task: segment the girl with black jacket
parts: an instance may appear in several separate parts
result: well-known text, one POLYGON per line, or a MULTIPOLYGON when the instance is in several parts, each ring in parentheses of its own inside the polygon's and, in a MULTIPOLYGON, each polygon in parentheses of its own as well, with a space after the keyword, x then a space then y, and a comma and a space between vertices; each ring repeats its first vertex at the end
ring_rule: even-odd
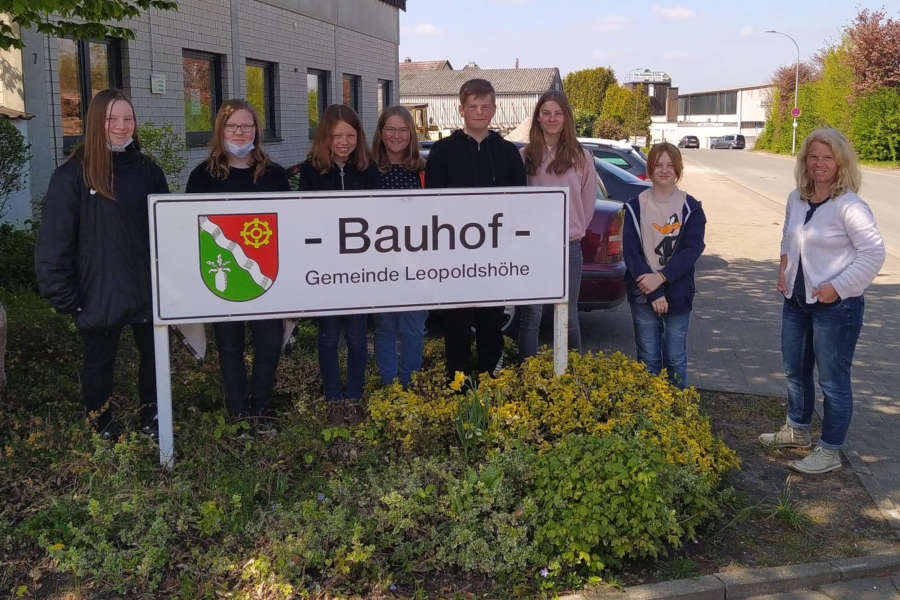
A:
MULTIPOLYGON (((378 188, 378 171, 370 159, 365 137, 359 117, 353 109, 342 105, 329 105, 321 116, 307 159, 300 166, 300 191, 358 190, 378 188)), ((356 314, 319 317, 318 358, 328 410, 329 422, 334 425, 355 424, 363 418, 361 401, 367 360, 367 314, 356 314), (341 330, 345 334, 348 350, 346 392, 342 388, 338 357, 338 347, 341 330)))
POLYGON ((56 310, 71 314, 82 338, 84 356, 81 379, 83 404, 90 423, 103 439, 117 439, 121 431, 109 405, 118 342, 122 327, 130 324, 139 354, 138 389, 141 406, 141 431, 156 436, 156 391, 153 331, 151 313, 151 281, 147 195, 169 192, 163 171, 149 158, 141 154, 133 105, 122 90, 108 89, 98 93, 91 102, 86 113, 83 142, 68 160, 53 173, 45 199, 35 253, 35 265, 39 290, 56 310))
MULTIPOLYGON (((243 99, 230 99, 223 104, 217 114, 208 158, 194 169, 189 176, 186 193, 280 192, 289 190, 286 172, 282 167, 271 161, 262 148, 262 137, 257 114, 253 106, 243 99)), ((269 416, 270 399, 282 344, 284 325, 281 319, 219 322, 213 324, 219 354, 220 366, 228 411, 233 418, 269 416), (252 334, 254 353, 252 377, 248 386, 244 356, 245 348, 245 331, 248 324, 252 334)))

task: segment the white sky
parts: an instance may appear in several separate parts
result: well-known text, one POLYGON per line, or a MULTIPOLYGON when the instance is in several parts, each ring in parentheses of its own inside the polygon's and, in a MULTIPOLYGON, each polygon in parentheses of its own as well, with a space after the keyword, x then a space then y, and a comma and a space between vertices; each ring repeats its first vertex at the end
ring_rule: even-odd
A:
POLYGON ((788 37, 763 33, 768 29, 780 30, 794 37, 799 44, 801 61, 810 58, 821 48, 840 41, 842 32, 861 8, 876 10, 884 7, 889 18, 900 19, 900 0, 689 0, 674 3, 637 0, 616 3, 597 0, 408 0, 406 12, 400 11, 400 59, 425 60, 448 59, 456 70, 473 60, 482 68, 513 68, 518 57, 520 67, 559 67, 562 77, 572 71, 600 66, 612 67, 620 83, 628 72, 637 68, 668 72, 681 93, 754 85, 767 82, 778 65, 794 64, 798 52, 788 37))

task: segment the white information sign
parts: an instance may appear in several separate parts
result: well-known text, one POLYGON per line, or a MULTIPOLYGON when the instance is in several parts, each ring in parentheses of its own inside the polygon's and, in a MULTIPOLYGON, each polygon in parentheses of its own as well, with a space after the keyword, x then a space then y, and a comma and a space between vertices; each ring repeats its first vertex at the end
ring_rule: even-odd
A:
POLYGON ((565 370, 565 341, 568 292, 568 188, 500 188, 234 194, 173 194, 149 196, 149 209, 160 456, 161 463, 171 466, 174 457, 168 325, 178 324, 425 309, 551 303, 556 305, 554 347, 556 372, 565 370))
POLYGON ((482 305, 553 303, 567 300, 567 190, 558 188, 492 188, 473 190, 427 190, 306 193, 242 194, 226 197, 208 194, 151 195, 151 242, 155 265, 153 273, 154 323, 167 324, 401 310, 482 305))

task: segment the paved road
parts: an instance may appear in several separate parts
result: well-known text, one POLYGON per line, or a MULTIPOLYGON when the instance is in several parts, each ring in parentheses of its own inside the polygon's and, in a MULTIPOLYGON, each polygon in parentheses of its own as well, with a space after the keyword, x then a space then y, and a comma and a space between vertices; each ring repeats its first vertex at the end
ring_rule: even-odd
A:
MULTIPOLYGON (((793 188, 789 159, 746 152, 705 150, 687 153, 683 188, 702 201, 708 220, 705 252, 698 264, 696 299, 689 339, 689 380, 698 388, 779 396, 785 396, 780 349, 780 314, 782 299, 775 290, 784 203, 788 192, 793 188)), ((865 323, 854 361, 855 413, 845 454, 883 513, 900 530, 900 401, 900 256, 890 248, 887 262, 866 295, 865 323)), ((634 353, 630 314, 626 304, 616 309, 580 315, 586 349, 634 353)), ((886 225, 893 217, 891 198, 900 185, 897 174, 864 171, 864 195, 872 206, 884 235, 900 231, 900 222, 886 225)))

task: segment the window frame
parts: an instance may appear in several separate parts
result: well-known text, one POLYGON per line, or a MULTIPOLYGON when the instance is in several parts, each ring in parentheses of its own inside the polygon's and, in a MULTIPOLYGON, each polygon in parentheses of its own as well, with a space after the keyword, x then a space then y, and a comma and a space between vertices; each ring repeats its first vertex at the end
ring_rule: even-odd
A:
MULTIPOLYGON (((93 99, 90 76, 90 43, 105 43, 107 54, 107 78, 110 88, 121 88, 123 84, 121 57, 121 39, 108 37, 103 39, 77 40, 68 38, 76 44, 76 61, 82 129, 82 133, 78 135, 62 135, 63 151, 67 156, 82 141, 84 133, 84 124, 89 103, 93 99)), ((61 83, 59 79, 59 50, 57 46, 57 64, 56 69, 58 102, 60 110, 60 128, 62 128, 62 94, 61 83)))
POLYGON ((348 106, 358 113, 360 113, 361 103, 361 76, 348 73, 343 73, 342 78, 342 104, 348 106), (350 104, 345 101, 344 95, 346 92, 346 87, 349 82, 350 104))
POLYGON ((393 81, 388 79, 378 79, 377 103, 381 103, 381 107, 377 111, 380 116, 381 111, 392 105, 392 87, 393 81))
POLYGON ((249 66, 263 69, 263 89, 264 116, 266 124, 266 128, 262 130, 263 141, 280 141, 276 109, 277 103, 276 89, 277 69, 277 63, 247 58, 245 62, 245 88, 246 86, 246 70, 249 66))
MULTIPOLYGON (((329 71, 315 68, 307 68, 307 98, 310 91, 309 84, 309 76, 316 76, 319 95, 317 99, 317 109, 321 117, 325 109, 328 105, 329 99, 329 92, 328 87, 330 76, 329 71)), ((308 127, 308 139, 313 140, 316 128, 311 125, 309 121, 309 114, 307 111, 308 127)))
MULTIPOLYGON (((185 118, 185 140, 188 147, 199 147, 207 145, 212 137, 216 115, 222 103, 222 89, 223 85, 222 76, 222 55, 182 48, 182 73, 185 58, 204 60, 209 61, 211 65, 210 72, 210 93, 211 97, 210 118, 210 130, 191 132, 187 132, 187 123, 185 118)), ((185 88, 183 80, 182 85, 182 92, 185 88)))

